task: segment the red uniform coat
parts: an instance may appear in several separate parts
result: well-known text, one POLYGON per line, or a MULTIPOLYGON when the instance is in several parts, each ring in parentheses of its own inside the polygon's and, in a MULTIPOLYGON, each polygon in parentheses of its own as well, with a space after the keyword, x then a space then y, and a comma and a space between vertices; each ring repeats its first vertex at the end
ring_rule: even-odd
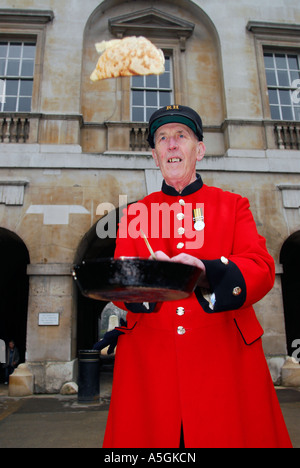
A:
POLYGON ((210 304, 200 287, 187 299, 157 304, 154 312, 150 312, 145 305, 116 304, 127 308, 127 328, 121 328, 126 334, 119 336, 115 362, 113 388, 104 444, 108 448, 179 448, 181 425, 183 429, 186 448, 207 447, 290 447, 291 445, 262 348, 261 338, 263 331, 251 306, 261 299, 272 288, 274 280, 274 263, 265 246, 265 241, 258 233, 246 199, 238 195, 203 185, 200 177, 180 194, 164 183, 162 191, 146 197, 141 203, 129 206, 120 225, 115 256, 132 256, 148 258, 149 253, 142 238, 135 238, 140 228, 146 233, 154 251, 162 250, 171 257, 183 252, 196 256, 205 263, 211 291, 214 295, 210 304), (205 228, 195 236, 192 218, 193 210, 199 206, 204 217, 205 228), (157 207, 163 212, 163 223, 157 224, 157 207))

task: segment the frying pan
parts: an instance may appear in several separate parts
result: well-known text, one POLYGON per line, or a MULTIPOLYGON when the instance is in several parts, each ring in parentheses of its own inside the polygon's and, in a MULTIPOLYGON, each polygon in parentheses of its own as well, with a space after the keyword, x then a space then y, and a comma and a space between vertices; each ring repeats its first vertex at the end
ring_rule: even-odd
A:
POLYGON ((134 258, 115 259, 111 258, 102 258, 100 259, 82 261, 82 263, 74 266, 72 274, 80 290, 84 296, 101 301, 116 301, 132 303, 149 302, 159 302, 176 300, 185 298, 192 294, 196 286, 201 270, 196 267, 184 264, 171 262, 134 258))

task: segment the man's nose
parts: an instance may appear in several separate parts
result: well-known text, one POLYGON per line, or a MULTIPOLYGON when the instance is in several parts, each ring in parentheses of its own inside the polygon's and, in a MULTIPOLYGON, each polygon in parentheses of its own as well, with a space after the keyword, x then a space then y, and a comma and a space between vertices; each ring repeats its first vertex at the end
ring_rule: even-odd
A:
POLYGON ((175 149, 179 146, 178 145, 177 141, 175 137, 170 137, 169 140, 169 147, 170 151, 171 149, 175 149))

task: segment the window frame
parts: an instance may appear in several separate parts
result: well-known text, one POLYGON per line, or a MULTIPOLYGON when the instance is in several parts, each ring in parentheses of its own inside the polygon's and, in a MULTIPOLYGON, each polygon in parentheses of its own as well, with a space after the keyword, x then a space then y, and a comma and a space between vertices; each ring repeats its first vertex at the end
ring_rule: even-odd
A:
MULTIPOLYGON (((188 105, 188 92, 186 70, 186 56, 187 40, 194 34, 195 24, 152 7, 147 8, 131 13, 108 19, 108 28, 113 37, 120 39, 127 36, 136 36, 143 35, 148 39, 157 47, 161 49, 167 54, 172 56, 173 64, 173 102, 188 105)), ((116 91, 120 97, 118 105, 115 114, 120 121, 132 123, 132 115, 131 78, 125 78, 121 81, 117 80, 116 87, 116 91)), ((144 122, 137 122, 141 124, 144 122)))
MULTIPOLYGON (((258 71, 258 77, 261 94, 261 100, 263 119, 275 123, 276 121, 271 118, 271 111, 269 102, 267 78, 266 77, 264 57, 264 51, 269 50, 275 50, 279 53, 281 52, 299 55, 300 51, 300 25, 277 23, 254 21, 250 20, 247 25, 247 30, 254 35, 254 41, 258 71)), ((283 122, 279 120, 278 122, 283 122)))
POLYGON ((288 63, 288 56, 293 56, 297 57, 297 69, 299 84, 300 82, 300 50, 286 50, 282 48, 275 48, 263 47, 264 59, 266 54, 272 54, 274 67, 267 67, 265 61, 264 62, 266 78, 271 120, 279 121, 287 121, 300 122, 300 111, 299 113, 298 119, 296 115, 296 108, 300 108, 300 102, 298 105, 293 101, 292 94, 300 88, 297 85, 293 87, 294 80, 291 79, 291 69, 288 63), (286 71, 289 81, 289 86, 281 84, 279 78, 279 71, 286 71), (285 104, 281 102, 280 91, 289 91, 290 95, 290 104, 285 104), (286 63, 286 68, 281 68, 277 66, 276 60, 276 56, 283 55, 286 63), (274 77, 275 75, 276 84, 272 84, 268 83, 267 74, 267 70, 274 71, 274 77), (270 90, 276 91, 278 105, 273 104, 270 99, 270 90), (285 108, 289 109, 292 113, 292 118, 284 118, 283 112, 285 108), (279 112, 279 118, 272 117, 272 107, 277 107, 279 112))
POLYGON ((5 109, 5 103, 3 99, 0 103, 0 112, 32 112, 32 103, 34 79, 34 75, 36 51, 36 41, 32 39, 33 40, 3 40, 0 37, 0 43, 4 43, 8 45, 6 55, 0 58, 4 60, 4 67, 5 65, 4 73, 0 76, 0 80, 4 81, 3 89, 6 90, 6 98, 11 97, 16 98, 15 108, 9 110, 5 109), (9 55, 11 44, 21 44, 21 51, 19 57, 12 57, 9 55), (33 63, 32 74, 28 75, 22 75, 22 67, 27 61, 33 63), (10 61, 18 62, 18 74, 8 74, 8 67, 10 61), (24 57, 24 47, 30 44, 34 45, 34 57, 24 57), (8 82, 17 82, 17 88, 16 92, 10 96, 7 93, 7 86, 8 82), (32 82, 32 88, 30 93, 26 94, 22 94, 22 82, 32 82), (20 99, 30 99, 30 109, 25 110, 20 109, 20 99))
MULTIPOLYGON (((33 85, 31 107, 31 112, 26 112, 26 114, 31 114, 40 112, 41 100, 41 94, 40 92, 42 80, 43 64, 43 59, 45 43, 45 37, 47 24, 52 20, 54 15, 49 13, 48 11, 40 15, 38 13, 32 17, 32 15, 22 16, 23 10, 16 10, 15 13, 12 9, 12 16, 11 21, 5 21, 6 15, 0 15, 0 41, 5 42, 9 41, 14 42, 36 42, 36 50, 34 70, 33 81, 33 85), (18 19, 22 17, 22 22, 18 19)), ((1 112, 2 115, 8 112, 1 112)))
POLYGON ((158 86, 152 87, 147 85, 147 76, 143 76, 143 86, 137 86, 133 84, 135 77, 131 77, 130 90, 130 120, 133 122, 141 122, 145 123, 149 121, 150 115, 147 115, 147 109, 153 109, 153 113, 161 107, 164 107, 159 101, 157 106, 151 106, 147 105, 147 91, 154 92, 159 95, 160 92, 168 92, 170 95, 170 101, 167 105, 173 104, 174 100, 174 76, 173 55, 165 51, 164 50, 165 57, 169 57, 170 61, 170 71, 169 69, 170 77, 170 87, 167 88, 159 87, 159 77, 157 77, 157 82, 158 86), (133 100, 133 91, 143 91, 144 97, 143 102, 143 106, 134 105, 133 100), (133 108, 138 108, 143 109, 143 120, 137 120, 133 119, 133 108))
MULTIPOLYGON (((184 66, 185 60, 185 55, 183 50, 182 52, 180 41, 175 38, 171 38, 159 39, 151 37, 149 39, 153 42, 155 46, 163 50, 164 54, 172 57, 173 75, 173 102, 182 104, 183 105, 188 105, 188 93, 187 86, 186 67, 184 66)), ((122 121, 132 122, 132 108, 131 104, 132 100, 131 94, 131 78, 121 80, 123 81, 117 83, 118 89, 122 96, 122 108, 121 113, 122 117, 122 121)))

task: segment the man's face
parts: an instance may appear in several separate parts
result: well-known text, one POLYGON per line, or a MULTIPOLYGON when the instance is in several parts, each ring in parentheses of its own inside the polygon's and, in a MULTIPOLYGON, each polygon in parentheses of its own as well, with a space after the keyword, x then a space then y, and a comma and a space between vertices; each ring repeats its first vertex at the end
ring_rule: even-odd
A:
POLYGON ((160 169, 167 184, 174 187, 180 193, 186 186, 195 181, 196 177, 196 162, 201 160, 204 156, 205 152, 205 145, 199 141, 193 131, 186 125, 178 123, 170 123, 162 126, 155 132, 155 149, 152 150, 153 157, 157 165, 160 169))

